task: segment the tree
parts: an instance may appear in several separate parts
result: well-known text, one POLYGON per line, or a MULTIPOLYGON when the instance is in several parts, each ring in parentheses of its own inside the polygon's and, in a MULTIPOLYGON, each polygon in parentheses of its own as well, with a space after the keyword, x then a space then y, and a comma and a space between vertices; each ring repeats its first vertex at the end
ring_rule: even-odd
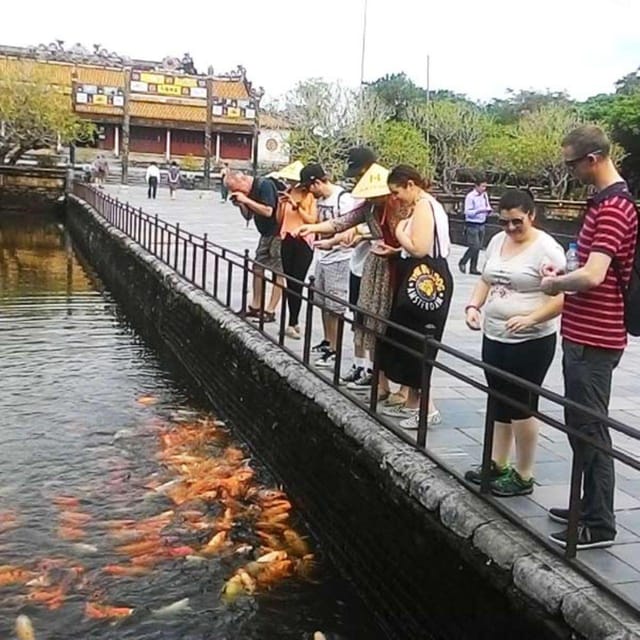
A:
POLYGON ((458 172, 472 163, 476 147, 486 134, 488 120, 486 116, 479 108, 471 106, 463 102, 443 100, 433 102, 413 108, 409 115, 410 120, 430 143, 432 166, 445 192, 452 192, 452 184, 458 172))
POLYGON ((388 74, 380 78, 369 85, 368 91, 377 97, 391 112, 391 118, 395 120, 406 120, 409 110, 415 106, 420 104, 426 101, 426 91, 418 86, 403 72, 402 73, 388 74))
POLYGON ((569 106, 573 104, 569 96, 566 92, 552 92, 550 91, 542 92, 531 90, 524 90, 516 91, 507 89, 507 99, 494 99, 487 105, 488 113, 500 124, 516 124, 522 116, 533 113, 545 106, 552 105, 569 106))
POLYGON ((293 125, 288 142, 291 154, 295 158, 305 162, 313 161, 321 163, 327 171, 335 175, 340 175, 344 167, 344 162, 349 148, 358 144, 368 144, 372 138, 376 138, 378 129, 388 120, 390 113, 387 107, 374 95, 367 92, 356 92, 337 83, 331 83, 318 79, 312 79, 298 84, 294 90, 285 98, 284 111, 285 118, 293 125))
POLYGON ((0 129, 0 162, 14 164, 28 151, 55 147, 59 144, 67 144, 77 140, 89 140, 95 130, 92 124, 77 117, 72 111, 69 97, 52 87, 45 73, 37 68, 31 63, 25 62, 13 70, 5 71, 0 79, 0 121, 3 125, 0 129))
POLYGON ((299 159, 305 163, 311 161, 320 162, 330 172, 336 171, 345 156, 349 146, 349 140, 345 138, 345 134, 352 122, 350 115, 352 92, 338 84, 329 83, 321 79, 310 79, 301 82, 285 97, 284 116, 292 125, 288 143, 292 157, 299 159))
POLYGON ((423 136, 417 128, 407 122, 387 121, 370 130, 366 142, 376 153, 381 164, 387 167, 391 168, 399 164, 408 164, 414 167, 424 174, 430 173, 429 158, 429 149, 423 136))

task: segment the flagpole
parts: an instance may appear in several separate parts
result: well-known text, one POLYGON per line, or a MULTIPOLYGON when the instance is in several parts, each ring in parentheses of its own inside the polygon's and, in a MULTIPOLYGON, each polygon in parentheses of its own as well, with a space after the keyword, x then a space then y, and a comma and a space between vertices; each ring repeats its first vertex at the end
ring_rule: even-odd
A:
POLYGON ((365 64, 366 42, 367 19, 368 7, 368 0, 364 0, 363 17, 362 40, 361 60, 360 77, 360 87, 364 86, 364 70, 365 64))

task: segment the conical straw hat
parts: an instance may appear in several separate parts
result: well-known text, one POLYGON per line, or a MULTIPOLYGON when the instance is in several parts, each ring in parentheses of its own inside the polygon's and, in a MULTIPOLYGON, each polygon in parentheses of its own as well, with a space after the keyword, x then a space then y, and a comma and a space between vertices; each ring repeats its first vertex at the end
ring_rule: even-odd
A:
POLYGON ((274 177, 286 180, 297 182, 300 180, 300 173, 305 164, 298 160, 277 171, 275 171, 269 174, 269 177, 274 177))
POLYGON ((364 174, 358 182, 352 192, 352 196, 366 199, 379 197, 390 194, 387 182, 389 171, 381 165, 374 162, 364 174))

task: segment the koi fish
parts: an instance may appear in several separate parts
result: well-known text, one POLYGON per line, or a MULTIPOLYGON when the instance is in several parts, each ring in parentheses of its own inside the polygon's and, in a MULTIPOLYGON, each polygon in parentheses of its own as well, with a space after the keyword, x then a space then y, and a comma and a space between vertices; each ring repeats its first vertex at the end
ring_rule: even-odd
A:
POLYGON ((127 577, 137 577, 145 575, 150 572, 148 568, 141 566, 113 565, 107 565, 102 568, 102 570, 109 575, 127 577))
POLYGON ((139 397, 138 396, 137 403, 143 406, 150 406, 157 403, 157 399, 155 396, 151 395, 143 395, 139 397))
POLYGON ((184 611, 190 611, 191 607, 189 603, 189 598, 185 598, 171 604, 152 611, 152 614, 159 617, 173 615, 180 613, 184 611))
POLYGON ((91 602, 87 602, 85 606, 85 617, 93 619, 116 619, 130 616, 133 612, 133 608, 127 607, 117 607, 91 602))
POLYGON ((32 623, 28 616, 24 615, 19 615, 16 620, 15 630, 16 634, 18 640, 35 640, 35 632, 32 623))

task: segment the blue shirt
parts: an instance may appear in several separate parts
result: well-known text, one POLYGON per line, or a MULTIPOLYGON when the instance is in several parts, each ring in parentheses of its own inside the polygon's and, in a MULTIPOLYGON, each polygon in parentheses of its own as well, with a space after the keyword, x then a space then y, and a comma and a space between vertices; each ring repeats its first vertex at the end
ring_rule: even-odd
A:
POLYGON ((474 188, 465 198, 464 215, 465 213, 465 221, 469 223, 480 224, 484 224, 487 217, 492 211, 487 192, 480 193, 474 188))

